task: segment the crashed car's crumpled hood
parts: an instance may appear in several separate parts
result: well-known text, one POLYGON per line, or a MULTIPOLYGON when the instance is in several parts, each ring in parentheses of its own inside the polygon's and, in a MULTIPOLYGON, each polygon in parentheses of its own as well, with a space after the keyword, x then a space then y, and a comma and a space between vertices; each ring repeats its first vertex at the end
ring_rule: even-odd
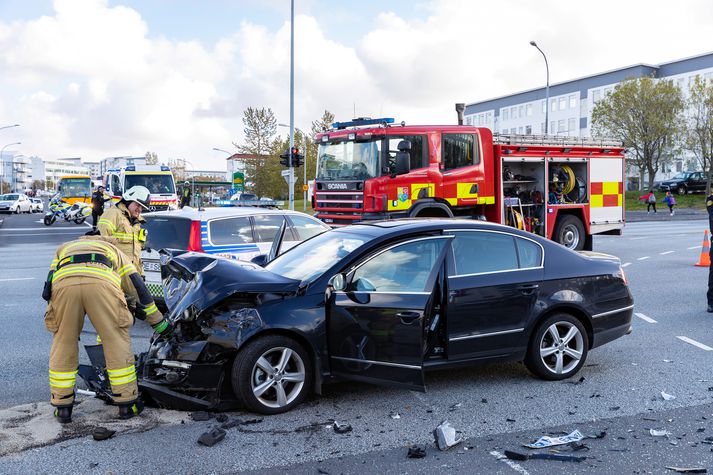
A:
POLYGON ((198 312, 208 308, 235 293, 268 293, 293 294, 298 291, 300 282, 268 271, 253 263, 222 258, 200 253, 178 250, 165 250, 161 251, 161 270, 163 282, 165 302, 169 310, 169 318, 173 319, 179 317, 191 304, 198 312))

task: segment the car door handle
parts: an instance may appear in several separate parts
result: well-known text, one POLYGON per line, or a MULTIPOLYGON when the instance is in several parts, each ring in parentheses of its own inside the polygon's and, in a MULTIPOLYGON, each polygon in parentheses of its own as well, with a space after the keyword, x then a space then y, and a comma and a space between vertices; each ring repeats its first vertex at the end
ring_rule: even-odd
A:
POLYGON ((537 284, 524 284, 517 287, 522 293, 526 295, 530 295, 534 293, 539 287, 539 285, 537 284))
POLYGON ((410 325, 415 321, 420 318, 421 314, 419 312, 409 311, 404 312, 400 312, 395 315, 400 318, 401 322, 406 325, 410 325))

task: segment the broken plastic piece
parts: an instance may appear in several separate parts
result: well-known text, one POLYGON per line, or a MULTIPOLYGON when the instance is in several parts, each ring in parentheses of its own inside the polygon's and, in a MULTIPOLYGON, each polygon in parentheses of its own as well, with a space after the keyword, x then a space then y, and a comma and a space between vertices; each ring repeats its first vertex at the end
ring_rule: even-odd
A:
POLYGON ((578 430, 576 430, 571 433, 565 436, 557 437, 552 437, 544 436, 539 439, 534 443, 526 444, 523 446, 533 449, 537 449, 559 445, 568 444, 574 442, 578 442, 584 439, 584 435, 578 430))
POLYGON ((210 431, 202 434, 197 441, 200 444, 206 446, 211 447, 224 439, 226 434, 225 430, 216 427, 210 431))
POLYGON ((112 437, 116 432, 116 431, 108 429, 104 427, 99 426, 94 429, 92 435, 95 441, 99 441, 106 440, 112 437))
POLYGON ((191 418, 195 421, 206 421, 210 420, 213 416, 213 415, 207 412, 203 411, 198 411, 190 414, 191 418))
POLYGON ((220 414, 216 416, 216 421, 222 423, 227 422, 228 420, 228 416, 224 414, 220 414))
POLYGON ((650 435, 656 437, 666 437, 670 435, 669 431, 663 430, 650 429, 650 435))
POLYGON ((424 458, 426 455, 426 446, 412 445, 414 446, 409 447, 407 455, 408 458, 424 458))
POLYGON ((676 396, 668 394, 663 391, 661 391, 661 395, 664 400, 667 401, 673 400, 676 399, 676 396))
POLYGON ((683 467, 667 466, 666 469, 674 471, 680 473, 707 473, 707 469, 702 467, 683 467))
POLYGON ((351 425, 347 424, 340 424, 336 421, 334 421, 333 426, 333 431, 339 434, 344 434, 352 431, 353 430, 351 425))
POLYGON ((400 419, 401 417, 399 413, 397 412, 393 412, 389 414, 392 419, 400 419))
POLYGON ((575 456, 555 454, 538 453, 530 454, 525 454, 513 451, 505 450, 504 454, 508 459, 522 461, 533 459, 553 460, 564 461, 580 462, 585 461, 587 457, 579 456, 575 456))
POLYGON ((457 432, 448 421, 444 421, 433 431, 436 444, 441 451, 444 451, 462 442, 462 438, 458 437, 457 432))

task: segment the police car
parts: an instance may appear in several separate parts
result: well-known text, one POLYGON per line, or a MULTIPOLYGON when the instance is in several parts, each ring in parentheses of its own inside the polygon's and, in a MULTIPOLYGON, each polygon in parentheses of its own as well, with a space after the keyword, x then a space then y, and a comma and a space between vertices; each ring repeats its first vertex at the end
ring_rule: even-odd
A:
POLYGON ((145 214, 146 223, 145 227, 148 231, 146 247, 142 254, 142 258, 147 286, 153 297, 161 304, 163 299, 159 250, 164 248, 173 249, 182 249, 209 254, 231 259, 250 260, 256 256, 269 253, 275 235, 286 220, 286 228, 281 251, 283 252, 300 242, 330 229, 326 224, 306 214, 292 211, 254 207, 215 208, 199 209, 185 207, 178 211, 164 211, 145 214))

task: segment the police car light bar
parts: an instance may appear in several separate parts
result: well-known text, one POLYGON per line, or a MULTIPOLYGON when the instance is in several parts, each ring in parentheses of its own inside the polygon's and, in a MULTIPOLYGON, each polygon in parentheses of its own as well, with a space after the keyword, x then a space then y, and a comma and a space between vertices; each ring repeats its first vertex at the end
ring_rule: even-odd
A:
POLYGON ((368 118, 358 118, 348 122, 336 122, 332 124, 332 129, 344 129, 348 127, 360 126, 371 125, 390 124, 394 123, 394 118, 378 118, 374 119, 368 118))

